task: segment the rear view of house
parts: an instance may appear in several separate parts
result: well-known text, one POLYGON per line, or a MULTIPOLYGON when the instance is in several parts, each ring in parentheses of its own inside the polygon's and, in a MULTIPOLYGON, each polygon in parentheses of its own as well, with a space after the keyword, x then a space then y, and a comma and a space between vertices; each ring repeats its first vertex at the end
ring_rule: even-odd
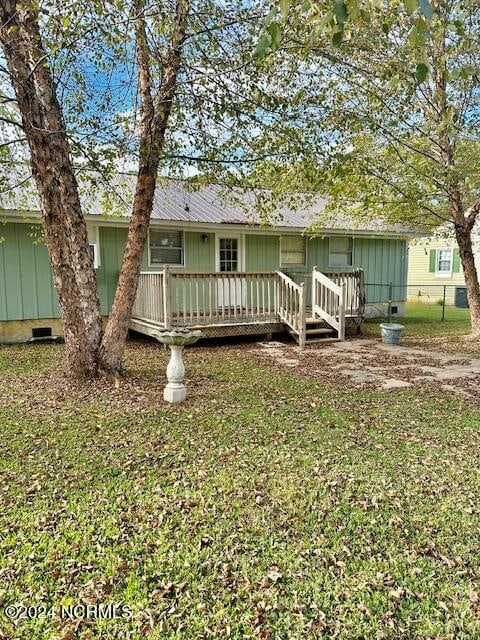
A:
MULTIPOLYGON (((326 201, 317 196, 301 209, 281 208, 275 212, 275 225, 262 225, 253 207, 253 194, 244 195, 245 202, 233 204, 220 187, 211 186, 189 193, 180 182, 164 181, 156 194, 149 235, 143 258, 139 287, 131 327, 146 334, 167 326, 200 326, 210 336, 272 333, 286 329, 301 343, 326 337, 341 338, 349 327, 356 330, 365 315, 387 307, 386 289, 378 283, 394 282, 396 295, 394 305, 401 314, 405 298, 407 275, 407 242, 414 235, 409 229, 369 221, 360 228, 358 221, 343 217, 332 219, 321 217, 326 201), (305 232, 316 220, 320 221, 313 232, 305 232)), ((37 203, 10 195, 3 203, 0 251, 0 342, 11 342, 62 334, 59 310, 52 282, 47 251, 41 239, 40 215, 37 203)), ((112 302, 121 264, 129 219, 127 205, 106 215, 100 195, 86 196, 85 211, 103 313, 107 317, 112 302)), ((131 182, 131 176, 122 176, 123 183, 131 182)))

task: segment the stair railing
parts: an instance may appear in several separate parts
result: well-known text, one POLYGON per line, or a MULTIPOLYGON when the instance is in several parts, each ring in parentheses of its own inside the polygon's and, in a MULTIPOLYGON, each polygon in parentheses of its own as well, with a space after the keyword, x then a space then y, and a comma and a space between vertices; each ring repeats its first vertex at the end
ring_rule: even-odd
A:
POLYGON ((345 283, 337 284, 314 267, 312 273, 312 316, 321 318, 337 331, 338 337, 341 341, 345 339, 345 283))
POLYGON ((306 301, 304 283, 298 284, 282 272, 277 270, 276 290, 275 294, 276 312, 281 321, 288 325, 292 331, 298 335, 298 342, 301 347, 305 346, 306 336, 306 301))

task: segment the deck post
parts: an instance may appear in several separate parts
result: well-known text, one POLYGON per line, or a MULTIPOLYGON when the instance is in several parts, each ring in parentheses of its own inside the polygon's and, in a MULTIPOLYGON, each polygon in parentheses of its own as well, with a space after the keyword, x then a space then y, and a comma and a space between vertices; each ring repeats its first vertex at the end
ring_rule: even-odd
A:
POLYGON ((171 276, 169 266, 165 264, 163 272, 163 282, 164 316, 164 325, 166 329, 170 329, 172 316, 171 309, 171 276))
POLYGON ((279 279, 278 274, 274 274, 274 312, 278 320, 280 318, 279 297, 279 279))
POLYGON ((315 317, 315 306, 317 305, 316 292, 317 292, 316 279, 315 277, 317 269, 317 266, 313 266, 312 273, 312 286, 311 299, 312 317, 315 317))
POLYGON ((301 348, 305 347, 306 341, 306 310, 305 287, 304 282, 300 283, 299 300, 299 316, 298 320, 299 324, 298 329, 299 341, 299 345, 301 348))
POLYGON ((340 287, 339 303, 338 310, 338 336, 339 340, 344 341, 345 339, 345 301, 346 285, 344 282, 339 285, 340 287))
POLYGON ((362 321, 365 311, 366 294, 365 287, 365 282, 364 273, 363 269, 358 269, 357 272, 358 277, 357 282, 357 289, 358 303, 357 314, 361 317, 362 321))

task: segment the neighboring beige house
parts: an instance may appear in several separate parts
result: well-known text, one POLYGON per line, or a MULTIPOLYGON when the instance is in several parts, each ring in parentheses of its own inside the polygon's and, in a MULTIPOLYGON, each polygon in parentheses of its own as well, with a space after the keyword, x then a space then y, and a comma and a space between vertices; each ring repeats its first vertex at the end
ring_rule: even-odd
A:
POLYGON ((464 276, 460 262, 459 251, 455 241, 451 236, 431 237, 414 241, 409 244, 408 257, 408 283, 407 298, 411 301, 434 303, 443 299, 444 289, 446 294, 446 303, 452 305, 465 306, 466 297, 464 276))

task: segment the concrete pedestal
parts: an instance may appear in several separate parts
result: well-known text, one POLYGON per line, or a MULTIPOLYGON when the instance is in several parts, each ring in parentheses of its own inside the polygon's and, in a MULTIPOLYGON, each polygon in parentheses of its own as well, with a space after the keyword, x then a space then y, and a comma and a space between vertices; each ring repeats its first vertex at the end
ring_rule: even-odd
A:
POLYGON ((186 389, 183 381, 185 374, 185 369, 182 356, 183 345, 170 344, 171 356, 169 363, 166 370, 168 382, 164 390, 164 399, 168 402, 172 403, 181 402, 186 399, 186 389))
POLYGON ((170 403, 177 403, 186 400, 186 389, 183 381, 185 374, 185 369, 182 357, 182 353, 183 347, 193 344, 200 338, 205 336, 200 330, 190 330, 186 328, 176 329, 158 331, 154 334, 158 341, 165 345, 170 347, 171 355, 166 371, 168 382, 164 390, 164 400, 170 403))
POLYGON ((164 390, 164 400, 170 403, 174 403, 183 402, 186 398, 186 388, 184 384, 175 385, 175 383, 168 383, 164 390))

